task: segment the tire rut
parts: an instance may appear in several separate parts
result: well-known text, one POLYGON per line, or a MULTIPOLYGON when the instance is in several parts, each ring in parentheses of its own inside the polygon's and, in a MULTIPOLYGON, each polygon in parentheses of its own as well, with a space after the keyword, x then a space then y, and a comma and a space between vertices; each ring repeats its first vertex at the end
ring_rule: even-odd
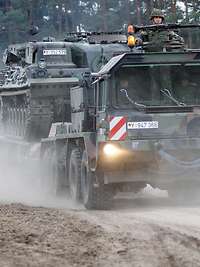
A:
POLYGON ((167 223, 161 225, 161 223, 149 218, 143 218, 140 213, 136 215, 122 211, 121 215, 118 210, 117 213, 112 211, 110 214, 104 212, 100 213, 94 212, 89 214, 94 224, 101 225, 108 233, 112 233, 116 241, 120 243, 122 248, 119 252, 120 256, 124 259, 125 263, 129 259, 133 259, 134 265, 132 266, 148 266, 182 267, 182 266, 187 267, 200 266, 200 229, 196 227, 196 237, 193 231, 189 232, 188 227, 183 226, 181 227, 174 224, 171 228, 167 223), (175 230, 178 226, 180 230, 175 230), (121 236, 118 239, 117 236, 121 236))
POLYGON ((200 267, 200 229, 196 224, 190 232, 188 223, 181 226, 175 223, 164 222, 158 220, 158 215, 163 213, 159 211, 153 212, 139 210, 139 212, 133 211, 96 211, 92 212, 84 210, 62 210, 47 208, 39 208, 29 207, 19 204, 11 205, 0 205, 0 261, 2 267, 23 267, 27 266, 34 267, 72 266, 95 267, 182 267, 200 267))
POLYGON ((158 232, 157 236, 163 249, 169 257, 171 265, 172 266, 183 266, 187 267, 192 266, 200 266, 200 260, 199 256, 200 250, 200 240, 196 237, 188 235, 189 234, 179 232, 171 229, 167 227, 161 227, 163 228, 153 225, 152 226, 153 229, 158 232))

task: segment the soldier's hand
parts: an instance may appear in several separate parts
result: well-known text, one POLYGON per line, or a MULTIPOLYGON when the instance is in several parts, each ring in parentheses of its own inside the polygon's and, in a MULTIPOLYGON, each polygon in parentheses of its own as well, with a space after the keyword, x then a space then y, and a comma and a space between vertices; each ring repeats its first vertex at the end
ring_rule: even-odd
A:
POLYGON ((138 38, 136 38, 135 42, 136 46, 139 46, 143 44, 143 43, 142 39, 138 38))

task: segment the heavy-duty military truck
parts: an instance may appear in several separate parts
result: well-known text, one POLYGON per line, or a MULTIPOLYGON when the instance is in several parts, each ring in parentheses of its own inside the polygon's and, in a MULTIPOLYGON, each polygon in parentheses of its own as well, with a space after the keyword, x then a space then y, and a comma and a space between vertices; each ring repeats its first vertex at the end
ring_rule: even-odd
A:
POLYGON ((53 181, 54 188, 58 188, 64 180, 69 189, 73 199, 82 203, 89 209, 105 209, 109 207, 112 199, 118 192, 137 191, 145 187, 147 183, 153 186, 168 190, 170 196, 192 196, 199 186, 200 148, 200 50, 185 49, 182 44, 167 42, 167 46, 163 47, 163 51, 155 52, 145 52, 146 46, 134 47, 135 42, 132 35, 130 39, 131 52, 121 54, 114 57, 98 72, 85 76, 81 84, 70 89, 71 121, 70 125, 53 124, 48 138, 43 139, 41 143, 41 155, 49 172, 47 176, 49 180, 53 181))

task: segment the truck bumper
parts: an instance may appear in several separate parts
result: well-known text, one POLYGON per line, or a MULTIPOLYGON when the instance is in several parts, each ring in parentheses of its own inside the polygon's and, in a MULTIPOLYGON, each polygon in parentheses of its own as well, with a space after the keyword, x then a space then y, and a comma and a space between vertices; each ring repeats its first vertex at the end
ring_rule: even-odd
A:
POLYGON ((192 173, 192 179, 200 180, 199 176, 200 166, 200 138, 183 138, 181 139, 145 140, 131 140, 120 142, 111 142, 110 144, 117 148, 114 154, 105 153, 105 146, 109 143, 101 143, 99 149, 99 154, 98 167, 104 170, 105 175, 104 182, 107 183, 115 183, 128 182, 143 181, 155 184, 166 183, 178 180, 183 180, 191 178, 192 173))

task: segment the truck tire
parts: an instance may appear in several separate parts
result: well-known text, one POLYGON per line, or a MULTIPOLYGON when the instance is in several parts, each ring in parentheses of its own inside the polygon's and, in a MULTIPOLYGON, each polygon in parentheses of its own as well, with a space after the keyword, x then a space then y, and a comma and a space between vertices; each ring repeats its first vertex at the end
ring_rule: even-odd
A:
POLYGON ((108 186, 104 185, 103 180, 103 173, 101 177, 99 176, 101 175, 96 173, 98 172, 93 172, 89 169, 87 155, 86 151, 84 151, 82 156, 81 165, 81 179, 82 197, 82 201, 85 207, 88 209, 106 210, 110 208, 111 206, 112 195, 112 191, 110 190, 109 190, 108 186), (98 179, 98 183, 97 185, 97 181, 98 179), (96 176, 99 175, 98 177, 96 176))
POLYGON ((69 184, 69 191, 72 199, 77 202, 80 202, 81 198, 81 177, 80 173, 81 169, 81 150, 75 147, 71 149, 71 152, 69 166, 69 178, 68 176, 69 184))

